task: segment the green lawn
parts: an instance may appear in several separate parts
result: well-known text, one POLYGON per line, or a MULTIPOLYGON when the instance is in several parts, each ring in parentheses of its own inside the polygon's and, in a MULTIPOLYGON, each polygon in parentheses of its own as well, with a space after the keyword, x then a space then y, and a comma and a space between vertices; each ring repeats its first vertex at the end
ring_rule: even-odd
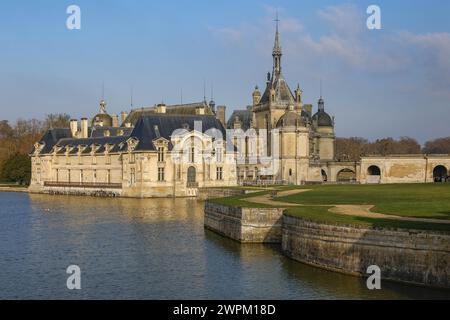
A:
POLYGON ((418 217, 450 220, 450 183, 444 183, 440 184, 400 184, 378 185, 331 185, 309 186, 301 187, 313 190, 276 199, 287 202, 300 203, 306 205, 360 204, 372 204, 376 206, 371 211, 380 213, 414 217, 418 217))
POLYGON ((327 211, 332 207, 328 206, 302 206, 291 208, 285 211, 285 214, 305 219, 310 221, 328 224, 355 226, 370 228, 399 229, 405 229, 428 230, 439 231, 445 233, 450 233, 450 224, 445 224, 429 223, 410 221, 401 221, 389 219, 382 219, 343 215, 327 211))
POLYGON ((273 207, 268 205, 255 203, 246 201, 245 199, 250 197, 254 197, 259 195, 263 195, 267 193, 270 193, 272 191, 262 191, 258 192, 253 192, 245 195, 233 196, 229 197, 219 198, 210 199, 211 202, 224 205, 231 206, 241 207, 256 208, 262 208, 273 207))
MULTIPOLYGON (((390 228, 423 229, 450 232, 450 224, 445 224, 405 221, 401 221, 389 219, 381 219, 342 215, 328 211, 333 205, 342 204, 374 204, 373 212, 403 216, 450 220, 450 182, 441 184, 401 184, 379 185, 315 185, 294 187, 300 189, 312 189, 308 191, 283 197, 277 197, 276 200, 305 205, 298 207, 290 208, 285 212, 290 215, 302 217, 306 219, 327 223, 362 226, 380 228, 390 228)), ((247 202, 246 198, 269 193, 272 191, 263 191, 245 195, 210 200, 220 204, 245 207, 269 207, 271 206, 247 202)), ((293 186, 280 188, 279 190, 293 189, 293 186)))

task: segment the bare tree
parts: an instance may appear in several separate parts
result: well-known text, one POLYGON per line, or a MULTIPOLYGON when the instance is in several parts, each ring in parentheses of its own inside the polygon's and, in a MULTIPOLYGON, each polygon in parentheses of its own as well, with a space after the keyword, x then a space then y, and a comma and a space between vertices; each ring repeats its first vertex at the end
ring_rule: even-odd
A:
POLYGON ((432 140, 426 142, 424 148, 423 147, 423 152, 427 154, 450 154, 450 137, 443 137, 445 138, 440 138, 432 140))

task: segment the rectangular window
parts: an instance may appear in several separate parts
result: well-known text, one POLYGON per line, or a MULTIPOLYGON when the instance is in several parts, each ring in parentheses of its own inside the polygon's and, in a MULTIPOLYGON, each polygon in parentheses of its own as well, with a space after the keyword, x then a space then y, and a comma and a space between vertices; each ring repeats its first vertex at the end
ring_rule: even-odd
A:
POLYGON ((111 156, 110 155, 106 155, 106 164, 109 165, 111 164, 111 156))
POLYGON ((158 168, 158 181, 165 181, 165 173, 164 168, 158 168))
POLYGON ((135 154, 133 153, 132 152, 129 156, 129 163, 135 163, 135 154))
POLYGON ((216 159, 217 163, 222 163, 223 158, 222 149, 223 148, 217 148, 216 151, 216 159))
POLYGON ((216 170, 216 180, 223 180, 223 168, 221 167, 217 167, 216 170))
POLYGON ((108 169, 106 173, 106 181, 108 184, 111 183, 111 173, 109 169, 108 169))
POLYGON ((130 177, 130 184, 133 185, 134 185, 136 181, 136 177, 135 168, 131 168, 130 177))
POLYGON ((92 165, 96 165, 97 164, 97 160, 95 155, 93 155, 92 158, 92 165))
POLYGON ((164 162, 164 147, 158 147, 158 162, 164 162))
POLYGON ((191 147, 190 152, 190 156, 189 158, 191 163, 194 163, 195 161, 195 148, 193 147, 191 147))

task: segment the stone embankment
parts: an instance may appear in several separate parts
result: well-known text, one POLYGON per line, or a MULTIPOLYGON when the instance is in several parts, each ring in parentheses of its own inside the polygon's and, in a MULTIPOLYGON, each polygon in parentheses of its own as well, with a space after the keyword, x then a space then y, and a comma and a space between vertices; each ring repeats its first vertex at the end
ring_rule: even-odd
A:
POLYGON ((205 204, 205 228, 209 229, 237 241, 244 243, 281 243, 283 253, 293 259, 301 262, 343 273, 362 276, 366 276, 367 266, 376 265, 380 267, 384 279, 436 287, 450 288, 450 235, 431 231, 372 229, 312 222, 299 217, 295 217, 283 214, 283 208, 243 208, 218 204, 207 200, 205 204))

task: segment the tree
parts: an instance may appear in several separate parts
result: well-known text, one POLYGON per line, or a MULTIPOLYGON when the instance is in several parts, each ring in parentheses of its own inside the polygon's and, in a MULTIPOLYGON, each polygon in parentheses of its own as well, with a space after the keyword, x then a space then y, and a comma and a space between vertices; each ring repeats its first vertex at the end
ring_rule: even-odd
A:
POLYGON ((31 160, 29 156, 24 154, 20 154, 16 153, 5 161, 2 171, 2 176, 6 181, 15 182, 22 184, 29 184, 31 177, 31 160))
POLYGON ((70 126, 70 115, 69 115, 65 113, 61 113, 59 114, 48 114, 44 122, 44 126, 46 129, 51 128, 69 128, 70 126))
POLYGON ((8 120, 1 120, 0 123, 0 139, 4 139, 12 136, 13 132, 13 130, 9 124, 8 120))
POLYGON ((360 137, 352 137, 348 138, 336 138, 336 158, 340 161, 358 161, 361 155, 363 155, 366 151, 367 145, 369 144, 368 140, 360 137))
POLYGON ((336 138, 336 158, 340 161, 358 161, 361 156, 368 155, 381 155, 383 156, 395 154, 417 154, 421 153, 421 146, 415 139, 408 137, 402 137, 398 140, 389 137, 389 138, 378 139, 374 142, 370 142, 366 139, 358 137, 353 137, 349 138, 336 138))
POLYGON ((450 137, 443 137, 445 138, 440 138, 428 141, 425 144, 423 151, 426 154, 450 154, 450 137))

